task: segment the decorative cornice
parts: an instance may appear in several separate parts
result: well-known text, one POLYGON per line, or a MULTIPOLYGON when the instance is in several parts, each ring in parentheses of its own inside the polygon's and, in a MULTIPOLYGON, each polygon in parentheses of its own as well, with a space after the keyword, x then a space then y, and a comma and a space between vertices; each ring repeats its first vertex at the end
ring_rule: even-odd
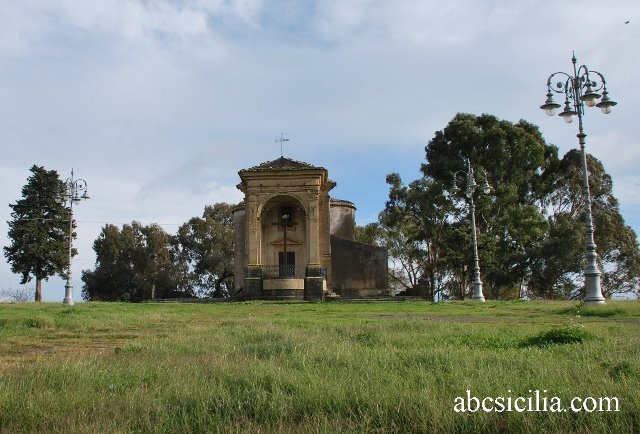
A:
POLYGON ((336 199, 331 197, 329 201, 330 207, 338 206, 356 208, 354 203, 346 200, 336 199))

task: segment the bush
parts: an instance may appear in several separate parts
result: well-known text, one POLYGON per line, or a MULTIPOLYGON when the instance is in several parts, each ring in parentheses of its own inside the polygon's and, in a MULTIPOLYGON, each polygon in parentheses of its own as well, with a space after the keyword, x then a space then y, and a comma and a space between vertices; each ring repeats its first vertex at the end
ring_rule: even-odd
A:
POLYGON ((537 346, 542 347, 555 344, 566 344, 581 343, 595 338, 596 337, 581 327, 565 327, 563 328, 555 328, 548 331, 539 333, 524 340, 522 344, 523 347, 537 346))

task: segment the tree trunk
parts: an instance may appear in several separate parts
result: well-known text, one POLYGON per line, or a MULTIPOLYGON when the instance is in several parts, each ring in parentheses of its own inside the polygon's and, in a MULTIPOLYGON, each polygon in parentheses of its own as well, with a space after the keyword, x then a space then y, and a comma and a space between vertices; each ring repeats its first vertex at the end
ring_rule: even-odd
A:
POLYGON ((221 290, 222 279, 215 279, 214 282, 214 289, 211 295, 212 298, 218 298, 222 297, 221 290))
POLYGON ((42 278, 36 277, 36 283, 35 298, 35 302, 42 302, 42 278))

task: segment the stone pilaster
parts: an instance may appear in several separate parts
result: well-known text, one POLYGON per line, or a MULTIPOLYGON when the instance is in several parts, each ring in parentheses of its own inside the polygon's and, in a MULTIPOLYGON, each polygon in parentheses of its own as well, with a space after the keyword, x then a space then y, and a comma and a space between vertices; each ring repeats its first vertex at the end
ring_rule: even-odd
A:
POLYGON ((309 253, 309 266, 320 266, 321 262, 320 249, 320 239, 319 235, 320 227, 320 220, 319 222, 320 212, 317 192, 311 193, 308 221, 308 231, 309 253))
POLYGON ((244 299, 258 298, 262 296, 262 267, 259 265, 248 265, 246 272, 246 276, 244 280, 244 299))
POLYGON ((324 278, 321 266, 311 264, 307 266, 304 287, 304 300, 315 300, 324 301, 324 278))
POLYGON ((245 210, 246 216, 247 235, 246 238, 248 262, 249 266, 260 264, 260 234, 261 230, 257 215, 257 203, 256 196, 252 195, 247 198, 247 205, 245 210))

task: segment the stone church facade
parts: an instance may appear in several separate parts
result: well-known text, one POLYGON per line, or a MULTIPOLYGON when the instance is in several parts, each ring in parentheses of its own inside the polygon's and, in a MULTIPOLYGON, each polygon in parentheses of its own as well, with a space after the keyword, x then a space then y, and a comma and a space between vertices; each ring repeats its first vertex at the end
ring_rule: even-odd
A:
POLYGON ((234 208, 234 231, 235 253, 234 286, 236 297, 247 299, 302 298, 309 300, 321 300, 326 297, 347 296, 361 297, 388 294, 386 249, 354 241, 355 205, 348 201, 331 199, 329 192, 336 184, 329 179, 327 169, 282 157, 238 172, 241 180, 237 187, 244 193, 244 201, 234 208))

